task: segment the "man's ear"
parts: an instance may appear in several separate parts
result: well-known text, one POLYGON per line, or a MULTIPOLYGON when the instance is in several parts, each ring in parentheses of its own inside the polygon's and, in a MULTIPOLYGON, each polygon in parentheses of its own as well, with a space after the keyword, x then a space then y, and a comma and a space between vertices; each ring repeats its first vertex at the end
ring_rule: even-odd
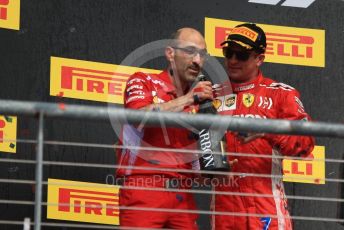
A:
POLYGON ((258 58, 257 56, 258 60, 257 63, 257 67, 258 67, 262 65, 265 59, 265 54, 259 54, 258 58))
POLYGON ((175 51, 172 47, 168 46, 165 48, 165 54, 167 61, 172 62, 174 59, 175 51))

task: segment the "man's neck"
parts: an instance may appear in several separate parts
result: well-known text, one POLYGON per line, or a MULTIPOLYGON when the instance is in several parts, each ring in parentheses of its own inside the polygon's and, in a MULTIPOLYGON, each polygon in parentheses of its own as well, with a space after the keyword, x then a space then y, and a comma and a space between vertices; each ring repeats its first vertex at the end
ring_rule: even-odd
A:
POLYGON ((259 68, 256 72, 255 70, 252 74, 251 73, 249 77, 243 80, 239 80, 231 79, 231 82, 237 84, 244 84, 249 83, 257 79, 259 75, 259 68))
POLYGON ((169 69, 168 71, 170 79, 174 86, 175 86, 176 90, 177 97, 179 97, 185 95, 188 91, 190 87, 189 83, 185 82, 180 79, 178 75, 169 69))

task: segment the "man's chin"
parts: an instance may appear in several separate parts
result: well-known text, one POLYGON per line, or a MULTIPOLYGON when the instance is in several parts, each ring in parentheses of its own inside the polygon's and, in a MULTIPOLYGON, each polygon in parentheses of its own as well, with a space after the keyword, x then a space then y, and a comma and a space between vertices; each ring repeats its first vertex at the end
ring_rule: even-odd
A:
POLYGON ((197 78, 199 74, 199 73, 195 74, 188 74, 187 79, 189 79, 190 82, 194 82, 197 78))
POLYGON ((191 80, 195 80, 200 73, 199 71, 195 72, 197 71, 187 71, 186 76, 186 78, 191 80))
POLYGON ((240 81, 242 77, 239 75, 234 73, 230 73, 228 74, 230 79, 233 81, 240 81))

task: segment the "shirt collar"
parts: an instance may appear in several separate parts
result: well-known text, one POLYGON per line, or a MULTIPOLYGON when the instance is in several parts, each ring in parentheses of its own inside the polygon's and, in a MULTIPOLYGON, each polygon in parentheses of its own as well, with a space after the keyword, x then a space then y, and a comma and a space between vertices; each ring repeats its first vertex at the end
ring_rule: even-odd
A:
POLYGON ((176 89, 167 70, 165 70, 159 74, 158 77, 159 79, 163 80, 165 84, 164 89, 165 92, 174 94, 176 93, 176 89))
POLYGON ((249 82, 243 83, 232 83, 232 88, 234 92, 238 92, 247 91, 255 88, 263 79, 262 73, 263 72, 259 71, 258 76, 253 80, 249 82))

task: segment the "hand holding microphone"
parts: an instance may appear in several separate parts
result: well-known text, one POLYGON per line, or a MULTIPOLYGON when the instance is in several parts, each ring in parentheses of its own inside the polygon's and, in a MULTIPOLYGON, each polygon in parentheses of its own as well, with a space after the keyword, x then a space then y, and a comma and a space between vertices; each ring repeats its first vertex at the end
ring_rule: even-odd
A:
POLYGON ((210 100, 210 102, 213 98, 212 83, 209 81, 198 81, 195 86, 190 92, 190 93, 193 98, 195 104, 199 104, 203 101, 206 100, 210 100))

